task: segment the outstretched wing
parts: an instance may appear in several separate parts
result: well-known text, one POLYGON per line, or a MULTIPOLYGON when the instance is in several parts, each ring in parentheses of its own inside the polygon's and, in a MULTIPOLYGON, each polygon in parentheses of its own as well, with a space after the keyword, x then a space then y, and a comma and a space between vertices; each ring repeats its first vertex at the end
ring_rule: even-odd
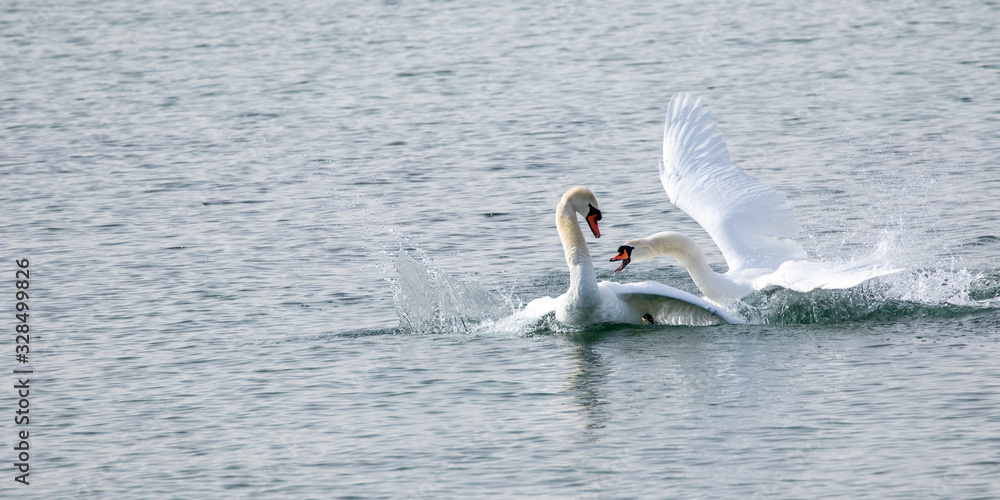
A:
POLYGON ((753 180, 730 161, 726 146, 709 111, 703 108, 701 98, 694 98, 686 93, 676 93, 671 100, 666 118, 663 146, 663 162, 660 166, 661 182, 671 202, 697 221, 709 234, 721 251, 731 271, 755 268, 775 269, 784 261, 806 259, 806 253, 800 245, 791 239, 797 236, 799 228, 792 206, 783 195, 753 180))
POLYGON ((649 314, 656 324, 698 326, 718 325, 726 323, 741 324, 746 321, 705 299, 658 282, 648 281, 636 283, 622 284, 602 281, 601 286, 609 286, 622 301, 643 314, 649 314))

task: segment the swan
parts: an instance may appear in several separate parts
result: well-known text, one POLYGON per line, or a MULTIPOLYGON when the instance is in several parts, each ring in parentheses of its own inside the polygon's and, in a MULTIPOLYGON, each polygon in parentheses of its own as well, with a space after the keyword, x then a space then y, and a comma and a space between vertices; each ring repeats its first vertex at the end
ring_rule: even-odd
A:
POLYGON ((619 273, 631 262, 639 262, 661 256, 674 256, 687 270, 693 281, 708 299, 718 304, 725 304, 742 298, 756 291, 781 287, 803 293, 816 289, 843 289, 853 287, 869 279, 903 270, 879 265, 874 258, 842 263, 808 261, 804 248, 792 239, 798 235, 799 225, 790 202, 780 193, 755 181, 731 162, 725 144, 709 111, 702 106, 702 99, 682 92, 673 96, 668 107, 663 140, 663 160, 659 169, 661 182, 671 202, 698 222, 706 231, 721 251, 729 269, 724 275, 711 270, 704 253, 691 238, 676 232, 663 232, 631 240, 620 246, 611 261, 621 261, 615 273, 619 273))
POLYGON ((655 282, 647 282, 624 284, 597 281, 591 257, 577 216, 582 214, 595 238, 600 238, 599 220, 603 219, 596 198, 590 190, 584 187, 573 187, 562 196, 556 210, 556 224, 570 273, 570 284, 567 292, 556 298, 544 297, 533 300, 525 307, 524 314, 530 317, 540 317, 553 311, 558 322, 574 326, 603 323, 662 324, 699 326, 726 323, 743 323, 742 319, 698 296, 655 282))

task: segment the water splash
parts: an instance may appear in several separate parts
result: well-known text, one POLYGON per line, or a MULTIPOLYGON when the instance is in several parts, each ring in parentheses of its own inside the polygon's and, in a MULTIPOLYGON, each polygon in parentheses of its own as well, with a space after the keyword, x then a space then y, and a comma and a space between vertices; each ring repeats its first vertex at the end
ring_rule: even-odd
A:
POLYGON ((450 275, 436 266, 430 258, 417 249, 413 251, 420 259, 414 258, 409 251, 401 247, 394 261, 397 278, 390 280, 401 330, 413 332, 428 332, 467 333, 480 330, 484 322, 492 322, 512 315, 520 306, 520 302, 510 296, 489 291, 476 281, 462 280, 450 275))
POLYGON ((891 281, 892 286, 898 300, 926 305, 945 305, 992 308, 1000 306, 1000 298, 997 294, 999 280, 997 276, 991 276, 983 272, 975 273, 963 268, 961 269, 937 269, 921 270, 891 281))
POLYGON ((752 323, 781 324, 823 324, 869 320, 890 320, 919 316, 953 317, 1000 309, 1000 274, 977 273, 964 269, 934 269, 905 272, 875 279, 853 288, 842 290, 815 290, 804 294, 783 289, 755 294, 743 299, 736 309, 752 323))
POLYGON ((511 293, 491 291, 476 280, 455 277, 438 267, 408 234, 385 216, 393 210, 375 198, 358 195, 331 187, 329 196, 353 222, 349 228, 354 230, 353 241, 363 244, 368 250, 361 268, 380 274, 388 285, 392 295, 399 327, 391 333, 432 332, 445 333, 504 333, 523 334, 537 329, 513 317, 523 304, 511 293))

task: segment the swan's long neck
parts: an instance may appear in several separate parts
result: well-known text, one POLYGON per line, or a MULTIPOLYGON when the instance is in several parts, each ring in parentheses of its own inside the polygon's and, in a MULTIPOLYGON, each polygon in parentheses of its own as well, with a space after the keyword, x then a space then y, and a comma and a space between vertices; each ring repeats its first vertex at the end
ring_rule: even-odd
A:
POLYGON ((738 299, 751 292, 751 288, 735 283, 727 277, 712 270, 704 253, 692 239, 679 233, 671 232, 664 232, 645 238, 649 254, 646 258, 650 258, 662 256, 671 256, 677 259, 686 269, 694 282, 703 293, 711 300, 721 303, 731 300, 738 299))
POLYGON ((576 210, 572 207, 567 198, 563 198, 557 208, 556 215, 556 224, 564 250, 565 256, 570 272, 570 286, 568 292, 571 298, 571 302, 581 307, 592 307, 600 301, 595 272, 589 251, 578 221, 576 210))

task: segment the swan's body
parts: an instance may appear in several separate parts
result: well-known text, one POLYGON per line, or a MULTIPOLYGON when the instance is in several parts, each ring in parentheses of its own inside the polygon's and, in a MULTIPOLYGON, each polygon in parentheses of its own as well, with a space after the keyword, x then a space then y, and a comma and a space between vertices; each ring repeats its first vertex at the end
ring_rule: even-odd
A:
POLYGON ((709 112, 702 107, 702 101, 682 92, 673 96, 669 106, 665 125, 660 179, 670 201, 697 221, 712 238, 721 251, 729 268, 725 274, 718 274, 710 268, 703 252, 690 238, 674 232, 660 233, 626 242, 613 260, 624 260, 618 272, 628 264, 661 256, 673 256, 685 266, 695 283, 708 299, 721 304, 739 299, 755 291, 779 287, 805 292, 818 288, 834 289, 849 288, 875 277, 900 271, 875 264, 874 259, 838 264, 808 261, 806 252, 794 239, 800 229, 792 207, 783 195, 753 180, 730 161, 726 146, 709 112))
POLYGON ((570 272, 570 283, 568 291, 557 298, 545 297, 534 300, 525 308, 524 315, 538 317, 553 311, 558 322, 576 326, 603 323, 627 323, 640 324, 646 322, 677 325, 708 325, 726 323, 742 323, 741 319, 719 308, 707 300, 656 282, 624 284, 605 282, 598 283, 589 251, 578 221, 577 214, 585 215, 590 226, 596 237, 600 236, 597 222, 601 217, 594 194, 585 188, 577 187, 564 193, 556 211, 556 223, 570 272))

